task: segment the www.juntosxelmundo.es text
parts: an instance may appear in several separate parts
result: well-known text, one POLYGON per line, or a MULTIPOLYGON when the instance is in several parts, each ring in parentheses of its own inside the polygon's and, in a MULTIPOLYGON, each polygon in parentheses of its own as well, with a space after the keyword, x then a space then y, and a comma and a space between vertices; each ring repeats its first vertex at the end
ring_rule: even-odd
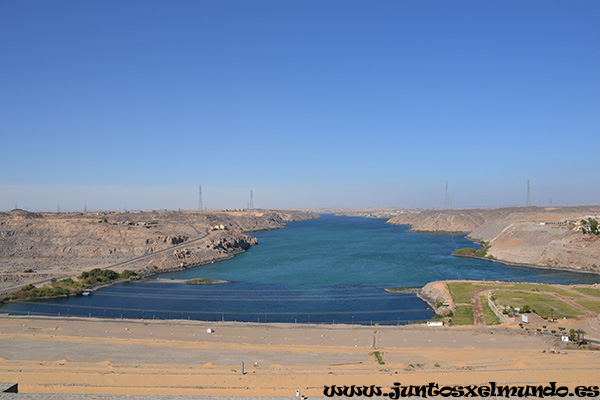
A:
POLYGON ((423 398, 439 396, 446 397, 541 397, 600 397, 600 387, 592 385, 588 386, 576 386, 572 392, 567 386, 557 386, 557 382, 550 382, 546 385, 526 385, 522 386, 510 385, 499 385, 494 382, 489 382, 489 385, 442 386, 433 382, 426 385, 403 385, 395 381, 392 387, 386 389, 379 386, 360 386, 356 385, 346 386, 325 386, 323 392, 326 397, 340 396, 351 397, 357 396, 372 397, 385 397, 391 399, 398 399, 402 397, 418 397, 423 398))

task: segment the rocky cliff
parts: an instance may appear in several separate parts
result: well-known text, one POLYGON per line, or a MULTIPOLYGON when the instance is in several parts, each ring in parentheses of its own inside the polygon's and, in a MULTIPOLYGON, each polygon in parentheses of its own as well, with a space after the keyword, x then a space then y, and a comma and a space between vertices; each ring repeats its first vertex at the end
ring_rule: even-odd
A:
POLYGON ((163 211, 136 213, 32 213, 22 210, 14 210, 7 213, 0 213, 0 293, 5 293, 31 283, 36 283, 78 275, 83 271, 95 268, 110 268, 118 271, 129 269, 145 275, 158 272, 187 268, 228 258, 256 244, 256 239, 245 233, 259 230, 283 228, 288 220, 316 218, 316 214, 297 212, 217 212, 163 211))
POLYGON ((580 220, 592 217, 600 220, 600 207, 596 206, 583 207, 555 207, 551 208, 531 207, 488 209, 456 210, 437 210, 405 211, 390 219, 389 224, 410 225, 412 230, 436 232, 465 232, 472 240, 489 242, 490 247, 487 254, 500 261, 542 267, 569 269, 600 273, 600 236, 590 234, 584 235, 579 228, 580 220))

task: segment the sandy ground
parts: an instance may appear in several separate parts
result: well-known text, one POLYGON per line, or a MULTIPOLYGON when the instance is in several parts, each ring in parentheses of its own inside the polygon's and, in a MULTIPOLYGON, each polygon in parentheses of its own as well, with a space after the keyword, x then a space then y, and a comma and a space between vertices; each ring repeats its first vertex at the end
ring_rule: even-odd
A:
POLYGON ((430 382, 456 385, 485 384, 491 381, 507 384, 542 384, 553 380, 572 388, 580 384, 599 384, 600 352, 561 347, 553 338, 541 335, 529 335, 504 327, 489 329, 466 329, 422 326, 388 327, 215 323, 163 321, 130 321, 11 317, 1 316, 0 321, 0 382, 17 382, 21 393, 78 393, 127 395, 269 396, 294 397, 297 389, 306 396, 323 396, 324 385, 379 385, 390 388, 395 382, 426 385, 430 382), (379 351, 385 364, 379 365, 373 351, 379 351))

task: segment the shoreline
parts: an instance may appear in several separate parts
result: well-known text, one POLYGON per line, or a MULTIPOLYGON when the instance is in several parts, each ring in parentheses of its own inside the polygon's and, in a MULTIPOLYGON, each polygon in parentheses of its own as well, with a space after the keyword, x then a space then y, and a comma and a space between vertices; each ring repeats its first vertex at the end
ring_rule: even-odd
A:
POLYGON ((284 228, 286 222, 313 219, 319 217, 310 212, 269 210, 234 212, 226 210, 198 211, 131 212, 49 213, 32 213, 24 210, 16 209, 6 213, 0 213, 0 224, 11 234, 7 240, 0 241, 0 272, 2 276, 0 295, 5 295, 31 284, 42 285, 52 280, 78 276, 81 272, 96 268, 120 271, 124 268, 132 269, 143 277, 152 276, 156 273, 186 269, 228 259, 256 243, 256 238, 245 233, 284 228), (54 237, 53 244, 44 239, 49 236, 54 237), (216 224, 227 229, 213 230, 216 224))
MULTIPOLYGON (((447 283, 483 284, 489 286, 489 290, 501 290, 504 285, 533 285, 542 287, 547 286, 563 291, 562 287, 574 289, 579 288, 597 289, 600 283, 572 283, 568 284, 494 280, 490 281, 467 279, 453 280, 432 281, 420 287, 404 287, 390 288, 383 287, 375 288, 392 295, 414 295, 430 307, 434 314, 431 318, 405 320, 401 323, 390 323, 373 321, 369 322, 324 322, 309 322, 303 320, 292 322, 263 322, 228 320, 223 319, 216 321, 212 319, 184 319, 176 317, 151 318, 129 317, 107 317, 79 315, 61 316, 59 311, 56 315, 48 313, 36 312, 24 314, 4 312, 0 306, 0 318, 67 318, 71 320, 108 321, 156 322, 161 321, 167 323, 189 323, 196 324, 201 323, 214 324, 239 324, 251 326, 275 326, 282 325, 290 327, 297 326, 318 326, 323 328, 340 326, 359 327, 387 327, 418 326, 432 320, 437 320, 441 317, 448 317, 447 313, 450 309, 454 311, 457 304, 447 289, 447 283), (440 290, 436 284, 444 284, 445 289, 440 290), (432 291, 432 286, 438 288, 432 291), (439 306, 438 302, 444 304, 439 306)), ((173 283, 185 284, 188 280, 176 279, 153 279, 149 278, 142 281, 168 284, 173 283)), ((207 283, 207 285, 232 284, 236 282, 222 281, 213 283, 207 283)), ((26 303, 38 300, 52 300, 50 299, 37 299, 19 300, 18 302, 26 303)), ((103 287, 111 286, 117 283, 135 283, 139 281, 120 281, 103 287)), ((472 324, 468 325, 458 325, 466 328, 476 326, 472 324)), ((300 311, 298 315, 303 315, 300 311)))
POLYGON ((531 268, 549 270, 565 272, 576 273, 580 273, 596 275, 600 276, 600 270, 598 271, 581 270, 572 268, 550 267, 531 264, 517 263, 506 261, 496 258, 491 259, 487 257, 482 257, 467 255, 457 255, 451 254, 452 256, 462 258, 471 258, 489 262, 502 264, 513 267, 531 268))
MULTIPOLYGON (((231 249, 231 253, 220 254, 209 259, 188 265, 184 265, 156 270, 145 268, 135 268, 133 269, 141 275, 142 279, 149 278, 165 273, 183 271, 227 260, 250 249, 254 244, 250 244, 249 249, 235 248, 231 249)), ((471 258, 494 262, 514 267, 533 268, 544 270, 548 270, 592 274, 600 275, 600 270, 596 271, 590 270, 556 266, 548 266, 518 262, 520 263, 516 263, 496 257, 493 259, 472 256, 471 258)), ((414 230, 412 224, 397 224, 390 222, 392 219, 387 219, 386 224, 391 224, 401 226, 409 227, 409 232, 428 234, 451 235, 460 235, 476 244, 477 240, 469 236, 473 232, 459 231, 419 230, 414 230)), ((285 221, 282 226, 275 226, 267 228, 248 229, 243 231, 244 234, 255 232, 272 230, 285 228, 285 221)), ((137 256, 132 259, 118 262, 100 268, 104 269, 110 269, 117 265, 121 265, 136 261, 137 256)), ((158 251, 161 252, 168 251, 187 246, 186 242, 166 249, 158 251)), ((311 220, 320 217, 320 214, 315 217, 314 215, 302 216, 301 220, 311 220)), ((15 290, 18 290, 23 286, 10 289, 10 292, 3 292, 2 295, 6 295, 15 290)), ((372 218, 366 215, 350 215, 355 217, 372 218)), ((70 276, 65 275, 60 277, 60 279, 70 276)), ((41 282, 49 282, 48 278, 41 282)), ((256 238, 251 236, 252 240, 256 238)), ((382 218, 378 217, 378 219, 386 219, 382 218)), ((194 241, 199 239, 191 239, 194 241)))

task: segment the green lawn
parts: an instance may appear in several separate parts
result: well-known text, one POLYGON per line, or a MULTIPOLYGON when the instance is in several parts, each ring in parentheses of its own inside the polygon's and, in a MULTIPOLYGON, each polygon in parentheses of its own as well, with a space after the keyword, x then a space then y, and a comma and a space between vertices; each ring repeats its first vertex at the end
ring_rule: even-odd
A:
POLYGON ((579 287, 577 288, 575 288, 575 290, 586 295, 600 298, 600 289, 591 288, 579 287))
POLYGON ((452 325, 474 325, 474 320, 473 311, 471 306, 457 306, 456 311, 452 319, 452 325))
POLYGON ((577 303, 578 304, 582 306, 595 313, 600 313, 600 301, 588 300, 578 300, 577 303))
POLYGON ((488 304, 488 301, 487 296, 483 295, 480 297, 481 301, 481 302, 484 320, 487 326, 488 325, 497 325, 501 323, 500 319, 498 317, 492 310, 488 304))
MULTIPOLYGON (((527 304, 533 312, 543 317, 549 317, 553 315, 556 319, 565 317, 571 319, 579 317, 585 313, 553 295, 554 294, 566 298, 572 299, 582 306, 594 313, 600 313, 600 301, 583 300, 581 295, 586 295, 600 298, 600 289, 592 288, 576 288, 572 291, 546 284, 499 282, 490 283, 484 282, 480 283, 474 282, 446 282, 454 303, 458 305, 452 321, 453 325, 469 325, 474 323, 471 302, 471 293, 478 290, 493 290, 495 302, 499 307, 524 308, 527 304)), ((481 300, 484 319, 487 325, 495 325, 501 323, 500 319, 496 316, 488 305, 486 296, 482 296, 481 300)))
POLYGON ((555 293, 561 296, 571 298, 577 298, 581 296, 576 293, 571 292, 551 285, 545 284, 521 283, 518 283, 510 285, 513 289, 520 290, 524 290, 534 292, 548 292, 555 293))
POLYGON ((571 318, 578 318, 583 312, 550 295, 536 292, 530 292, 507 290, 499 290, 494 292, 497 304, 509 306, 513 308, 518 307, 522 309, 526 304, 540 316, 551 316, 551 312, 550 308, 554 309, 553 313, 554 317, 560 318, 564 317, 571 318))
POLYGON ((476 290, 487 289, 491 289, 495 287, 491 285, 480 284, 476 284, 468 282, 448 282, 447 285, 452 297, 453 301, 457 304, 471 304, 471 293, 476 290))

